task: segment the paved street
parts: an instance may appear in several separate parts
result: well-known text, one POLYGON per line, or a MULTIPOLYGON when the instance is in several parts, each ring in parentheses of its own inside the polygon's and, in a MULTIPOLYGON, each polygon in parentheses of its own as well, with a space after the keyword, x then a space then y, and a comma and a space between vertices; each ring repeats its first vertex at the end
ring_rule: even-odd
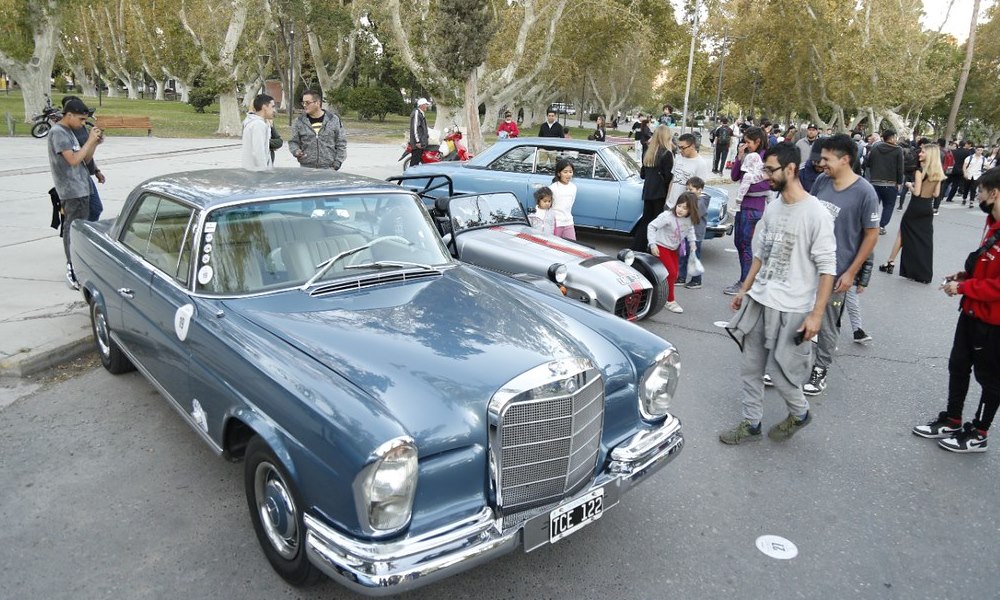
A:
MULTIPOLYGON (((643 324, 680 348, 684 370, 674 410, 684 422, 687 445, 679 458, 596 522, 558 544, 527 554, 519 552, 404 598, 857 598, 898 599, 988 597, 1000 588, 997 497, 1000 444, 984 455, 957 456, 910 434, 909 428, 942 410, 957 303, 935 288, 875 272, 871 289, 862 296, 866 328, 876 340, 860 347, 844 332, 827 391, 813 401, 814 422, 787 443, 726 447, 717 441, 718 431, 738 421, 738 348, 714 323, 731 315, 721 288, 735 280, 739 269, 730 237, 705 243, 705 288, 677 292, 685 314, 662 313, 643 324), (767 533, 787 538, 799 548, 792 560, 769 559, 753 545, 767 533)), ((304 591, 288 587, 270 568, 258 546, 247 512, 241 466, 218 460, 143 378, 135 373, 117 377, 95 367, 60 383, 8 385, 0 394, 0 520, 0 570, 4 575, 2 598, 352 598, 330 581, 304 591)), ((16 211, 37 213, 38 231, 6 232, 0 251, 6 281, 34 277, 48 287, 36 289, 35 303, 70 304, 79 299, 62 285, 58 242, 46 228, 47 176, 0 173, 0 192, 16 211)), ((141 179, 182 168, 237 164, 235 147, 154 160, 125 162, 108 168, 107 213, 117 213, 125 192, 141 179)), ((935 223, 935 279, 958 269, 981 235, 984 214, 945 204, 935 223)), ((383 177, 394 172, 397 147, 352 147, 352 156, 389 157, 365 163, 364 173, 383 177)), ((766 401, 765 427, 785 417, 781 401, 770 391, 766 401)), ((898 211, 875 253, 880 263, 886 256, 901 215, 898 211)), ((583 240, 609 250, 625 245, 623 238, 589 235, 583 240)), ((974 382, 966 416, 974 411, 980 390, 974 382)))

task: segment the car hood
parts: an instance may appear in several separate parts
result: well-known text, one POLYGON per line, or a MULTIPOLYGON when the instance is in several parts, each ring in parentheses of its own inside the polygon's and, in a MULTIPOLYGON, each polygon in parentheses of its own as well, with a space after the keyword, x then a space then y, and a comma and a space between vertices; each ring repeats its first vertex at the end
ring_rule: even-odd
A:
MULTIPOLYGON (((229 308, 347 379, 386 409, 417 442, 423 456, 475 443, 486 445, 486 406, 492 395, 515 376, 553 359, 576 356, 591 357, 586 338, 597 336, 592 330, 581 332, 583 325, 542 304, 533 302, 512 283, 508 284, 468 266, 446 268, 441 276, 313 297, 299 289, 267 297, 226 301, 229 308)), ((604 364, 621 364, 623 356, 611 357, 604 348, 604 364)))

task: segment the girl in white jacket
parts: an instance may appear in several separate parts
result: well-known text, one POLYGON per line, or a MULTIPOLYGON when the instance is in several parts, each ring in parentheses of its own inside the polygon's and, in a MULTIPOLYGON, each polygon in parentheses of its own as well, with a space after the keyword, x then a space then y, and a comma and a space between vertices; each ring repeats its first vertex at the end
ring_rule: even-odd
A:
POLYGON ((698 196, 691 192, 683 192, 672 209, 668 208, 651 222, 647 229, 647 237, 651 254, 658 257, 668 271, 668 295, 666 308, 675 313, 682 313, 684 309, 675 301, 674 288, 679 269, 679 261, 696 250, 696 236, 694 227, 700 220, 698 209, 698 196))

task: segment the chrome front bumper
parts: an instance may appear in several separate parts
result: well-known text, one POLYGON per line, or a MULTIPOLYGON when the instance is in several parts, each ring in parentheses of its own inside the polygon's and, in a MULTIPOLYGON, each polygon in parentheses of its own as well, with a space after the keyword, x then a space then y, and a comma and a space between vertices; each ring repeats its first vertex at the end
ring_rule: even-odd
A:
MULTIPOLYGON (((414 589, 479 565, 522 546, 527 552, 549 543, 549 514, 555 507, 550 507, 516 527, 503 531, 500 522, 490 507, 484 507, 479 513, 424 534, 390 542, 359 541, 341 534, 310 515, 305 515, 307 554, 311 562, 332 579, 358 593, 373 596, 386 596, 414 589)), ((599 473, 592 485, 560 504, 565 504, 597 488, 604 488, 604 511, 617 504, 622 494, 644 478, 658 470, 676 457, 684 445, 680 421, 671 415, 655 429, 639 432, 612 450, 607 467, 599 473)))

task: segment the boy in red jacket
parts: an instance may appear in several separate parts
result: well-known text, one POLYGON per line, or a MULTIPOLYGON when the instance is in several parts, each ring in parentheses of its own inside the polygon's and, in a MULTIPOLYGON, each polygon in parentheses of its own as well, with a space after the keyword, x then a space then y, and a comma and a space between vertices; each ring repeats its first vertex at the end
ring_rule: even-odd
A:
POLYGON ((964 270, 947 277, 941 288, 948 296, 962 295, 959 318, 949 361, 949 390, 946 411, 940 413, 936 419, 913 428, 913 433, 921 437, 939 439, 939 446, 949 451, 962 453, 985 452, 987 448, 987 433, 1000 405, 1000 168, 993 168, 982 175, 978 183, 980 189, 979 206, 987 215, 984 239, 980 247, 967 258, 964 270), (973 421, 962 424, 962 413, 970 381, 970 370, 982 388, 980 403, 973 421))

